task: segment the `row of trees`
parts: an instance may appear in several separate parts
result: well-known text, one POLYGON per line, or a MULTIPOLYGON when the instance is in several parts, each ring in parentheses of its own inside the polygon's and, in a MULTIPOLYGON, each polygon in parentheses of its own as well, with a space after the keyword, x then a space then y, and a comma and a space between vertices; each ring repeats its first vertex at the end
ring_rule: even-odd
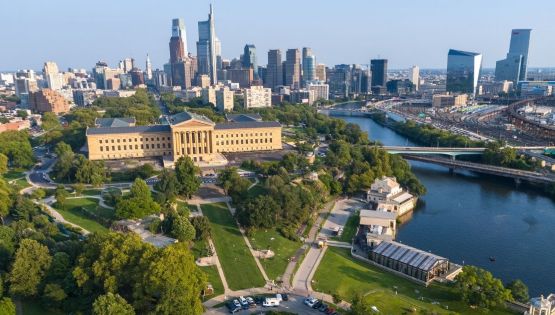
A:
POLYGON ((135 95, 128 97, 101 97, 94 101, 92 105, 93 107, 97 107, 106 111, 103 117, 111 117, 115 118, 128 117, 134 117, 136 120, 138 125, 145 125, 154 123, 158 123, 158 119, 161 113, 160 112, 153 96, 144 89, 137 89, 135 95))
POLYGON ((404 122, 398 122, 392 125, 393 129, 411 140, 426 146, 457 147, 482 147, 486 144, 482 141, 474 141, 465 136, 452 133, 451 132, 439 129, 427 124, 418 124, 413 121, 408 121, 404 122))
POLYGON ((32 147, 28 135, 26 131, 7 131, 0 133, 0 153, 7 157, 11 166, 17 168, 29 168, 33 166, 34 162, 32 147))
POLYGON ((501 143, 497 142, 487 143, 486 149, 482 157, 482 161, 487 164, 506 167, 511 168, 523 170, 533 170, 539 167, 539 161, 535 161, 523 155, 518 154, 517 150, 513 148, 507 147, 503 147, 501 143))

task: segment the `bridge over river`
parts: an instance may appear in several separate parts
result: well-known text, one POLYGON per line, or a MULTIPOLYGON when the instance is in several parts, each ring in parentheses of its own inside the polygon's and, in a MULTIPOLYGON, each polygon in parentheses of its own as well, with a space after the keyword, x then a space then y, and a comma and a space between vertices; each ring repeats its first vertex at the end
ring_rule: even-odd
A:
MULTIPOLYGON (((447 155, 453 157, 461 155, 479 155, 483 154, 486 148, 482 147, 418 147, 412 146, 408 147, 404 146, 384 146, 383 148, 387 151, 392 154, 401 154, 424 155, 447 155)), ((538 156, 541 156, 542 152, 549 148, 544 147, 530 146, 510 147, 519 151, 523 151, 527 152, 529 151, 539 153, 538 156)))

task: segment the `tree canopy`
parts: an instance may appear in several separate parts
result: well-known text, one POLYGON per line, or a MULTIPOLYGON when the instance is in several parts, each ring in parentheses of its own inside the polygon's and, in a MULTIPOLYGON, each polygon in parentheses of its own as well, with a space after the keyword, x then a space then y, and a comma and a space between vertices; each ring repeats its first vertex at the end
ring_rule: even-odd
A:
POLYGON ((132 185, 128 196, 120 198, 117 202, 116 206, 115 213, 118 218, 135 219, 143 218, 148 215, 160 212, 160 205, 153 200, 150 189, 144 180, 137 178, 132 185))
POLYGON ((201 183, 199 178, 197 176, 200 170, 194 163, 190 157, 186 156, 185 157, 181 156, 175 164, 175 173, 177 180, 179 184, 179 194, 186 198, 190 198, 199 188, 201 183))
POLYGON ((455 277, 456 284, 461 294, 461 299, 468 304, 486 308, 492 308, 499 305, 503 305, 505 301, 512 299, 510 290, 505 289, 501 280, 494 278, 491 273, 483 269, 473 266, 468 265, 463 267, 463 271, 455 277))

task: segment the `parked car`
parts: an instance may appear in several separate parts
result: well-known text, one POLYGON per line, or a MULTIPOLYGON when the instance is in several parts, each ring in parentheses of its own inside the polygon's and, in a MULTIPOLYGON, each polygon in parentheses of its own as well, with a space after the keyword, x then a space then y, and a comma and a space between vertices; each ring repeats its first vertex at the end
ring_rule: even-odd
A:
POLYGON ((240 305, 241 305, 243 309, 248 309, 249 307, 248 301, 242 296, 240 296, 239 299, 240 305))
POLYGON ((272 298, 268 297, 270 298, 266 298, 262 305, 264 307, 278 307, 280 304, 280 300, 276 298, 272 298))
POLYGON ((318 301, 318 299, 310 297, 304 300, 304 304, 310 307, 313 307, 318 301))
POLYGON ((323 304, 321 301, 319 301, 315 303, 312 307, 312 308, 317 309, 323 304))
POLYGON ((246 299, 248 304, 250 308, 255 308, 256 306, 256 304, 253 298, 249 296, 249 297, 244 298, 246 299))
POLYGON ((320 307, 317 309, 321 312, 325 312, 328 307, 328 305, 323 303, 322 303, 320 307))
POLYGON ((265 300, 265 297, 263 296, 256 296, 255 295, 254 300, 257 305, 262 305, 265 300))
POLYGON ((230 313, 233 314, 242 310, 242 308, 238 301, 236 300, 232 301, 229 301, 226 305, 230 313), (235 303, 236 302, 238 303, 235 303))
POLYGON ((282 292, 281 297, 283 301, 288 301, 288 295, 284 293, 283 294, 282 292))

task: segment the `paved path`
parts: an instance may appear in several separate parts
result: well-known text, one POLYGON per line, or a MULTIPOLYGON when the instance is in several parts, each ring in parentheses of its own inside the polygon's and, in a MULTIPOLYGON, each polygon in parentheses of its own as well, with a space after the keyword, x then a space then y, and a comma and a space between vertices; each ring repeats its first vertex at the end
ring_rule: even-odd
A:
POLYGON ((196 197, 193 198, 188 200, 189 201, 181 200, 192 204, 201 204, 218 203, 222 202, 226 203, 231 201, 231 197, 227 196, 223 196, 225 197, 209 198, 205 199, 196 197))
POLYGON ((95 199, 99 201, 99 205, 102 207, 110 209, 114 209, 115 208, 105 203, 103 198, 101 196, 95 195, 97 196, 86 195, 82 195, 80 196, 75 196, 66 198, 69 199, 95 199))
POLYGON ((34 201, 36 205, 42 206, 42 209, 47 212, 53 217, 55 221, 66 224, 80 229, 84 232, 81 234, 85 235, 90 234, 90 232, 82 227, 66 220, 57 210, 50 206, 50 204, 54 202, 55 200, 53 196, 50 197, 41 201, 34 201))

